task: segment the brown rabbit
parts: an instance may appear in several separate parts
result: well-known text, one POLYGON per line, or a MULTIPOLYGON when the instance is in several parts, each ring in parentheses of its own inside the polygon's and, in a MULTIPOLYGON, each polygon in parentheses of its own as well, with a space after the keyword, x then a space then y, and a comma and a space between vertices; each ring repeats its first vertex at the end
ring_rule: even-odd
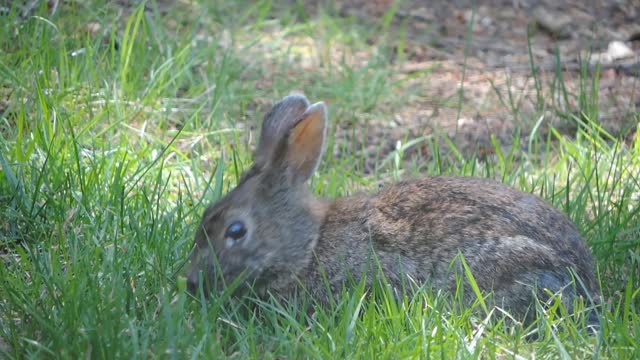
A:
MULTIPOLYGON (((456 260, 462 255, 481 290, 493 293, 494 303, 518 316, 524 315, 532 308, 533 293, 547 300, 549 292, 558 294, 570 309, 575 296, 598 299, 598 289, 594 276, 592 255, 575 227, 565 215, 539 198, 492 181, 473 177, 428 177, 396 183, 376 194, 326 200, 316 198, 304 184, 313 173, 323 153, 327 124, 327 110, 322 102, 311 105, 303 95, 290 95, 278 102, 264 117, 254 164, 239 181, 238 186, 204 212, 190 260, 189 289, 194 292, 201 286, 208 292, 234 280, 261 293, 268 291, 286 296, 303 288, 322 302, 338 294, 345 280, 371 274, 372 269, 380 269, 394 289, 405 289, 406 280, 438 290, 455 291, 461 262, 456 260), (581 280, 573 282, 574 274, 581 280)), ((476 297, 469 289, 463 293, 469 302, 476 297)))

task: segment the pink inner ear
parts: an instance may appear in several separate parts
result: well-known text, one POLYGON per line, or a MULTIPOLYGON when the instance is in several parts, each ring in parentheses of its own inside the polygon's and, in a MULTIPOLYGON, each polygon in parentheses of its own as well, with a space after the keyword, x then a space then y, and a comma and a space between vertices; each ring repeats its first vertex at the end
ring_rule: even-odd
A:
POLYGON ((289 139, 289 148, 287 154, 287 159, 293 170, 296 175, 306 178, 313 172, 321 154, 324 132, 324 116, 322 111, 313 111, 305 116, 292 130, 289 139))
POLYGON ((324 120, 321 113, 317 112, 309 114, 298 123, 293 129, 289 142, 296 150, 304 152, 313 151, 313 148, 316 143, 322 143, 324 120))
POLYGON ((311 126, 313 121, 309 121, 308 119, 303 119, 294 129, 294 135, 291 142, 295 143, 301 141, 305 134, 309 126, 311 126))

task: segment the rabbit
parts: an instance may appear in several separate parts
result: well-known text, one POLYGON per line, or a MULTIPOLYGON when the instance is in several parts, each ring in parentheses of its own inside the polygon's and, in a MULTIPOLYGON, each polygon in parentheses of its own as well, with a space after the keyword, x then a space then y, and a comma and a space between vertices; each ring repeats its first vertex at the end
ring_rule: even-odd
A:
MULTIPOLYGON (((538 197, 484 178, 444 176, 425 177, 397 182, 373 195, 364 194, 334 199, 319 199, 305 186, 323 155, 327 134, 327 109, 322 101, 311 105, 304 95, 292 94, 277 102, 264 117, 253 165, 240 179, 237 186, 205 211, 195 237, 195 243, 188 262, 187 286, 194 293, 201 289, 207 294, 224 288, 225 284, 236 283, 238 294, 251 288, 259 294, 279 294, 285 298, 303 290, 322 303, 338 295, 347 279, 360 279, 377 268, 395 290, 406 289, 408 281, 446 292, 456 291, 461 255, 473 275, 478 288, 487 293, 492 292, 495 304, 519 317, 531 312, 534 305, 534 294, 548 300, 554 292, 570 310, 575 298, 597 299, 599 295, 592 254, 574 225, 564 214, 538 197)), ((467 303, 476 298, 467 282, 464 296, 467 303)))

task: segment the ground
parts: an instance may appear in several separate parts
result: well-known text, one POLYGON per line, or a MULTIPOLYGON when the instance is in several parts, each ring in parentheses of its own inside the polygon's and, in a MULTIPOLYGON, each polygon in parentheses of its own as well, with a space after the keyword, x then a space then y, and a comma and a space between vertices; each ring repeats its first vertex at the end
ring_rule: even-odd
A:
POLYGON ((640 139, 637 134, 640 102, 640 1, 419 1, 415 0, 253 1, 0 0, 0 356, 37 358, 232 357, 277 358, 379 357, 504 358, 637 358, 640 327, 640 139), (457 308, 438 293, 398 301, 382 287, 365 294, 363 287, 348 291, 334 308, 305 312, 294 301, 283 305, 273 299, 249 302, 227 301, 224 293, 206 301, 186 294, 180 275, 204 207, 228 191, 251 163, 262 115, 276 100, 292 92, 304 92, 311 101, 325 101, 329 110, 329 149, 309 185, 319 196, 336 197, 375 189, 401 177, 439 174, 485 176, 541 196, 570 217, 593 251, 604 298, 601 333, 591 337, 580 324, 582 317, 559 317, 551 311, 532 327, 502 321, 499 309, 457 308))
MULTIPOLYGON (((634 110, 640 105, 639 75, 640 25, 640 1, 634 1, 527 1, 438 1, 426 3, 418 0, 358 0, 326 1, 277 1, 272 6, 284 13, 302 5, 306 16, 318 16, 319 10, 326 11, 326 3, 337 14, 371 26, 386 16, 390 25, 369 35, 369 42, 374 43, 385 37, 403 36, 402 48, 389 49, 396 54, 384 60, 397 64, 387 81, 402 81, 401 91, 407 95, 400 107, 380 101, 391 108, 385 114, 366 121, 366 126, 354 134, 351 120, 340 123, 341 129, 335 136, 347 145, 342 151, 359 150, 369 154, 364 171, 370 171, 380 159, 387 157, 402 139, 447 134, 462 154, 484 156, 495 152, 491 137, 495 136, 499 144, 510 147, 515 134, 522 138, 519 146, 526 147, 528 138, 534 128, 545 136, 550 126, 565 134, 575 134, 579 126, 579 92, 582 72, 599 72, 600 78, 597 84, 599 116, 597 120, 604 131, 628 141, 634 138, 636 121, 634 110), (595 58, 606 53, 613 42, 623 42, 631 52, 604 59, 597 69, 595 58), (532 77, 532 68, 540 76, 532 77)), ((343 60, 355 67, 363 67, 376 54, 366 51, 352 53, 336 44, 319 55, 307 39, 292 38, 281 39, 281 48, 296 46, 303 48, 287 71, 294 76, 299 72, 314 72, 328 61, 338 64, 343 60)), ((158 1, 147 7, 149 15, 171 18, 176 2, 158 1)), ((110 2, 120 13, 123 20, 139 2, 119 0, 110 2)), ((202 12, 201 6, 192 2, 177 2, 181 14, 202 12)), ((103 36, 103 25, 89 21, 84 30, 103 36)), ((429 147, 417 145, 407 149, 406 156, 415 151, 429 152, 429 147)), ((65 1, 49 1, 56 11, 65 11, 65 1)), ((270 74, 266 74, 260 86, 269 87, 270 74)), ((169 19, 169 26, 177 27, 176 20, 169 19)))
POLYGON ((567 115, 576 110, 577 99, 571 97, 564 105, 559 89, 552 84, 559 67, 567 89, 573 94, 580 85, 579 71, 595 71, 593 66, 584 70, 579 61, 587 62, 599 53, 605 52, 612 41, 624 41, 635 53, 602 66, 599 87, 600 122, 605 130, 615 136, 634 137, 635 120, 633 111, 640 105, 638 51, 640 47, 640 2, 599 1, 586 3, 579 1, 487 1, 477 2, 461 1, 445 2, 401 1, 395 10, 393 1, 339 1, 337 6, 343 14, 357 17, 366 21, 393 11, 391 31, 405 31, 407 39, 403 50, 405 62, 398 68, 405 73, 428 71, 430 75, 428 84, 419 78, 413 86, 421 87, 419 95, 412 97, 392 119, 381 119, 368 129, 367 144, 375 148, 380 141, 389 150, 406 135, 407 128, 412 137, 426 136, 440 129, 454 140, 458 148, 468 155, 474 151, 492 153, 491 135, 495 135, 501 144, 510 145, 516 132, 526 140, 538 120, 542 120, 542 132, 552 125, 565 133, 575 133, 578 124, 567 115), (544 28, 537 20, 546 15, 555 18, 559 28, 554 32, 544 28), (542 105, 537 97, 532 67, 541 72, 542 105), (559 102, 563 112, 555 112, 559 102))

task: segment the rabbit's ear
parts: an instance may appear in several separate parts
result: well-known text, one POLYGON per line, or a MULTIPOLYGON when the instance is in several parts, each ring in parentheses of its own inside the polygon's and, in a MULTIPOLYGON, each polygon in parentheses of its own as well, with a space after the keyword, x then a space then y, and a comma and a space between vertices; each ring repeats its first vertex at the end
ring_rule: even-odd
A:
POLYGON ((323 154, 327 123, 327 112, 326 107, 323 102, 319 102, 309 107, 302 115, 299 120, 288 133, 287 145, 284 153, 286 170, 290 176, 293 183, 300 183, 306 181, 314 172, 323 154))
POLYGON ((255 162, 260 165, 264 165, 270 163, 275 155, 276 148, 283 142, 288 133, 309 107, 309 103, 304 95, 297 94, 293 94, 285 97, 274 105, 264 116, 262 126, 259 143, 255 156, 255 162))

